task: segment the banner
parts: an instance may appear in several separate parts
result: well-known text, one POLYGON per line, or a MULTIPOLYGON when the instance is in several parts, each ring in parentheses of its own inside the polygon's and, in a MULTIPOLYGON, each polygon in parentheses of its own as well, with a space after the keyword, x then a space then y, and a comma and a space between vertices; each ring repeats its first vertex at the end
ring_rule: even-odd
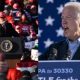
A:
POLYGON ((80 80, 80 61, 39 61, 38 73, 39 75, 38 80, 80 80))

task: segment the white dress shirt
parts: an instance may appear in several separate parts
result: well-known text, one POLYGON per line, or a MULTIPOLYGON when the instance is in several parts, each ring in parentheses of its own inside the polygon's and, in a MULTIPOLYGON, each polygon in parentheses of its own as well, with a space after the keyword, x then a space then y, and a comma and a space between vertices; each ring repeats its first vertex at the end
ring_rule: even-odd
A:
POLYGON ((69 49, 71 53, 71 59, 72 59, 78 48, 80 44, 80 38, 76 39, 78 40, 73 41, 73 42, 68 40, 69 45, 69 49))

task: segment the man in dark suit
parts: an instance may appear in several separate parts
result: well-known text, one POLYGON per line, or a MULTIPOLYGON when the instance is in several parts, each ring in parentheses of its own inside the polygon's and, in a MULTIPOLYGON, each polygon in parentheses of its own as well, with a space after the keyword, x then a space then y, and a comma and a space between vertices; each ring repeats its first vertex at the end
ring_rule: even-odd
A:
POLYGON ((62 26, 64 33, 65 38, 66 36, 66 40, 60 41, 62 42, 52 44, 48 49, 47 52, 39 57, 40 60, 80 60, 80 3, 78 2, 67 2, 69 3, 65 4, 64 9, 63 8, 61 19, 62 17, 62 26))
POLYGON ((10 23, 8 23, 5 17, 5 16, 4 12, 0 11, 0 37, 12 37, 13 36, 18 37, 19 35, 14 29, 10 23))

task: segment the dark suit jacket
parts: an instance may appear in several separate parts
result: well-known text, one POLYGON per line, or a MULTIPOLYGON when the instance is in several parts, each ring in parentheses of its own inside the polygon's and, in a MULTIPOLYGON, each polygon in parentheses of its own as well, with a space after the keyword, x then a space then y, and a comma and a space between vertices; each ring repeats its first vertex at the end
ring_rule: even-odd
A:
MULTIPOLYGON (((68 52, 68 44, 66 40, 62 41, 58 43, 55 43, 50 46, 46 52, 47 53, 42 54, 44 55, 39 56, 39 60, 65 60, 66 57, 68 52)), ((73 60, 80 60, 80 46, 79 46, 75 54, 72 59, 73 60)))
POLYGON ((5 22, 4 25, 6 28, 6 29, 1 26, 3 25, 0 25, 0 37, 12 37, 13 36, 18 37, 19 35, 14 29, 10 23, 5 22))

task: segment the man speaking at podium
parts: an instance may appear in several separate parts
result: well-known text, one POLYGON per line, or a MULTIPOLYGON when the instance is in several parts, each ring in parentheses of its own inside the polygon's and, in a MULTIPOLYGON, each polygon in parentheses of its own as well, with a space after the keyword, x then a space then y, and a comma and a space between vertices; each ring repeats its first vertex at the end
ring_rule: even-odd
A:
POLYGON ((66 3, 62 12, 62 17, 61 15, 62 21, 62 26, 64 33, 64 35, 66 38, 67 39, 60 42, 52 44, 48 49, 47 52, 39 57, 40 60, 80 60, 80 2, 70 2, 66 3))
POLYGON ((14 29, 12 25, 8 22, 6 18, 6 14, 2 11, 0 11, 0 37, 10 37, 14 36, 15 37, 19 37, 19 35, 14 29))

